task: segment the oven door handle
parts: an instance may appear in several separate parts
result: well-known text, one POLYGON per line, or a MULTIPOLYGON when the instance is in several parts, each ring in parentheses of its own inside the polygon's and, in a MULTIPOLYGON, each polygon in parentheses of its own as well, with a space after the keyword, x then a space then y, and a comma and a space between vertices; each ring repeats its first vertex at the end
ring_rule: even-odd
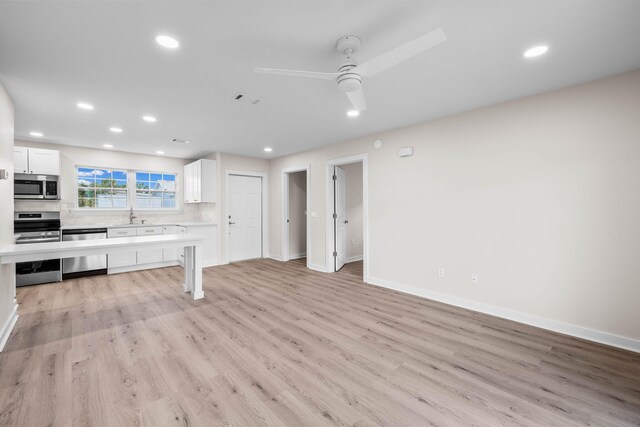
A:
POLYGON ((41 238, 16 240, 16 244, 26 244, 32 243, 53 242, 58 242, 60 241, 59 237, 53 237, 49 238, 41 238))

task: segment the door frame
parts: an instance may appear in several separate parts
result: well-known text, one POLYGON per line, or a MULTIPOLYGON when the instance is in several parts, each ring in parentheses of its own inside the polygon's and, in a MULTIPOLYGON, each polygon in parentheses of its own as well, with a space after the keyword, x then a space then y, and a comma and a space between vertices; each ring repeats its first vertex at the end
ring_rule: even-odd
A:
POLYGON ((310 261, 310 211, 310 203, 311 199, 310 190, 310 164, 302 166, 292 167, 282 169, 281 175, 282 187, 282 261, 290 261, 289 244, 289 223, 287 223, 289 207, 289 174, 299 172, 306 172, 306 245, 306 256, 307 260, 306 265, 309 269, 310 261))
POLYGON ((258 177, 262 178, 261 198, 262 234, 261 232, 262 248, 262 258, 269 258, 268 229, 268 174, 263 172, 242 171, 225 169, 224 180, 225 184, 225 195, 224 214, 222 220, 221 229, 222 233, 221 237, 226 236, 225 264, 230 263, 230 255, 229 246, 230 246, 228 217, 230 212, 229 189, 229 184, 230 176, 234 175, 254 177, 258 177))
POLYGON ((368 223, 369 209, 368 200, 369 196, 368 191, 368 153, 359 154, 330 160, 326 161, 325 169, 326 175, 325 181, 326 187, 325 218, 326 218, 325 233, 326 237, 325 242, 325 271, 331 273, 335 272, 334 267, 333 254, 335 245, 334 222, 333 218, 334 202, 334 186, 332 177, 334 167, 348 164, 362 162, 363 170, 362 178, 363 180, 363 281, 367 282, 369 275, 369 228, 368 223))

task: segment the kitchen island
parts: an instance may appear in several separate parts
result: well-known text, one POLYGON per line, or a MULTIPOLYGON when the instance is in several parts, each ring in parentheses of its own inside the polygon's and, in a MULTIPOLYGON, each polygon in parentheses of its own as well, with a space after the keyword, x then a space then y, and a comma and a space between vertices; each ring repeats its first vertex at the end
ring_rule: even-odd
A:
POLYGON ((173 235, 137 236, 104 239, 73 241, 38 243, 27 245, 9 245, 0 249, 0 264, 35 261, 54 258, 69 258, 92 255, 110 254, 146 248, 171 248, 180 247, 184 248, 184 292, 190 292, 194 300, 204 298, 202 287, 202 236, 193 234, 173 235))

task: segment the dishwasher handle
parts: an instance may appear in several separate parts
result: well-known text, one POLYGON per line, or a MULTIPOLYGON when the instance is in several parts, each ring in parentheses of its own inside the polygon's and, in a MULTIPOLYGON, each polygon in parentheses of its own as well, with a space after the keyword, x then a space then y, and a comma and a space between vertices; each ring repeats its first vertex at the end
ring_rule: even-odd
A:
POLYGON ((68 235, 89 234, 103 234, 107 233, 107 229, 106 228, 102 228, 100 229, 79 229, 63 230, 62 232, 63 236, 68 235))

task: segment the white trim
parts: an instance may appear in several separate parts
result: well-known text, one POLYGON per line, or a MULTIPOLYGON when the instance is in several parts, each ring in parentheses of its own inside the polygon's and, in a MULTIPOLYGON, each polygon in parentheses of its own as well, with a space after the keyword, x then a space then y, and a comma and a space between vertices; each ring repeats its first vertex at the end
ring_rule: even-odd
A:
POLYGON ((14 304, 14 307, 9 317, 5 323, 0 331, 0 352, 3 351, 5 345, 8 340, 13 329, 18 319, 19 315, 17 314, 18 304, 14 304))
MULTIPOLYGON (((294 260, 304 258, 307 256, 307 253, 297 253, 299 254, 294 254, 289 256, 289 260, 294 260)), ((307 263, 308 265, 308 261, 307 259, 307 263)))
MULTIPOLYGON (((159 268, 181 265, 178 260, 165 261, 153 263, 141 264, 136 264, 127 266, 115 267, 108 268, 108 274, 115 274, 143 270, 159 268)), ((202 267, 205 267, 204 263, 202 267)))
POLYGON ((567 335, 640 353, 640 340, 633 339, 560 321, 479 302, 455 296, 444 294, 374 277, 369 277, 368 283, 377 286, 432 300, 510 320, 520 323, 567 335))
MULTIPOLYGON (((257 177, 262 178, 262 253, 261 258, 269 258, 269 244, 268 221, 268 173, 248 171, 241 171, 225 169, 224 173, 225 197, 223 221, 221 223, 221 233, 228 233, 229 199, 229 179, 230 175, 235 175, 257 177)), ((229 264, 230 260, 229 247, 229 239, 227 235, 225 257, 219 265, 229 264)), ((221 234, 221 241, 224 235, 221 234)))
POLYGON ((284 262, 283 258, 277 255, 272 255, 268 258, 281 262, 284 262))
POLYGON ((369 196, 368 191, 368 155, 365 153, 330 160, 326 161, 325 172, 326 170, 326 192, 325 214, 326 222, 325 229, 326 241, 325 256, 326 256, 324 272, 334 272, 333 259, 334 236, 333 229, 333 193, 334 193, 332 176, 333 174, 333 167, 348 164, 362 162, 363 170, 363 275, 363 280, 368 283, 369 271, 369 228, 368 223, 369 209, 368 200, 369 196))
POLYGON ((308 266, 309 269, 320 272, 324 273, 331 272, 326 270, 326 266, 322 265, 309 263, 308 266))
MULTIPOLYGON (((290 173, 301 172, 306 172, 306 253, 308 254, 310 250, 310 241, 311 237, 310 228, 310 204, 311 198, 310 175, 310 165, 308 164, 302 166, 292 167, 282 169, 281 181, 282 183, 282 210, 281 214, 282 222, 282 248, 281 252, 283 261, 287 261, 296 258, 289 255, 289 224, 287 224, 289 204, 289 195, 288 186, 290 173)), ((310 262, 307 258, 307 268, 309 268, 310 262)))
POLYGON ((346 262, 347 263, 349 263, 363 260, 363 255, 357 255, 355 256, 347 257, 346 262))

